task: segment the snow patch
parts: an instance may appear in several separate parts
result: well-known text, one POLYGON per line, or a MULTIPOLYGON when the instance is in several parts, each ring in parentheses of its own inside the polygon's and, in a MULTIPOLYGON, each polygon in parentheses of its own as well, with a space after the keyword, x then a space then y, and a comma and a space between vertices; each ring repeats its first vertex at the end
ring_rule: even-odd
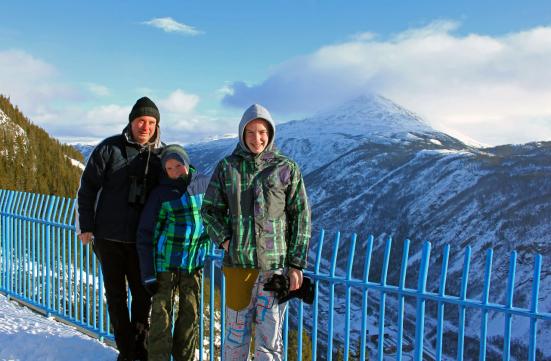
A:
POLYGON ((73 327, 36 313, 27 308, 7 299, 4 295, 0 294, 0 360, 33 360, 70 361, 74 360, 77 354, 79 360, 88 361, 111 361, 117 357, 117 351, 93 338, 83 334, 73 327))
POLYGON ((69 159, 72 165, 81 169, 82 170, 86 169, 85 168, 85 165, 79 161, 70 157, 66 155, 64 155, 66 159, 69 159))

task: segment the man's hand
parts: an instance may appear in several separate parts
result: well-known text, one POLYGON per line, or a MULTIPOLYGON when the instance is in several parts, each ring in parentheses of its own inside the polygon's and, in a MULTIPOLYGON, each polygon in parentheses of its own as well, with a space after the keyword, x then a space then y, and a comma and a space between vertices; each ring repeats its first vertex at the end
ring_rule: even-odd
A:
POLYGON ((83 245, 86 245, 94 240, 94 236, 92 232, 82 232, 84 233, 80 233, 78 237, 82 241, 83 245))
POLYGON ((228 239, 224 241, 221 245, 222 247, 225 251, 226 252, 228 252, 229 248, 229 244, 230 240, 228 239))
POLYGON ((287 274, 289 278, 290 284, 289 291, 294 291, 298 289, 302 286, 303 278, 303 274, 302 270, 297 269, 290 266, 287 274))

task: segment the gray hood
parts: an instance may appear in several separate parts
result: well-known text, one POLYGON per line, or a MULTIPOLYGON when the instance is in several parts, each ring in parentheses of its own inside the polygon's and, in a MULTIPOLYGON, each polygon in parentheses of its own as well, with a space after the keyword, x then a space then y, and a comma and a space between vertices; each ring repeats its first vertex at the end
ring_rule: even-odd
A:
POLYGON ((253 104, 245 111, 241 119, 239 126, 239 144, 243 150, 250 153, 250 151, 246 145, 245 141, 243 137, 245 128, 247 124, 253 120, 260 118, 266 120, 270 125, 272 129, 271 136, 265 150, 271 150, 274 142, 275 136, 275 125, 270 114, 267 109, 262 106, 258 104, 253 104))

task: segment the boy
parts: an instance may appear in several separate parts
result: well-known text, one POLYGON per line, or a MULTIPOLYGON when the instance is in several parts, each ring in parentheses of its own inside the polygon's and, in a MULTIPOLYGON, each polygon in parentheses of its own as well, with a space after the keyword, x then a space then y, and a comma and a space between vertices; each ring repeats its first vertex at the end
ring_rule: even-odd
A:
POLYGON ((286 303, 279 304, 276 293, 265 288, 265 284, 273 275, 286 273, 289 278, 289 291, 299 290, 303 282, 302 269, 306 268, 311 224, 310 211, 303 179, 297 164, 277 151, 273 145, 275 136, 275 125, 269 112, 262 106, 255 104, 246 110, 239 125, 239 143, 232 154, 220 161, 211 179, 205 198, 202 212, 207 229, 212 240, 226 251, 224 258, 224 272, 226 276, 226 340, 224 350, 225 360, 239 361, 248 359, 251 337, 252 323, 256 324, 254 361, 283 360, 282 328, 286 303))
POLYGON ((169 360, 171 353, 176 361, 193 360, 198 342, 198 320, 201 271, 210 242, 204 230, 200 211, 203 195, 208 183, 208 177, 198 174, 190 164, 188 155, 180 145, 169 145, 161 152, 161 161, 164 172, 159 185, 152 192, 148 199, 141 217, 137 240, 141 275, 144 286, 152 296, 151 326, 149 333, 149 361, 169 360), (179 293, 178 315, 172 336, 172 310, 175 296, 179 293))

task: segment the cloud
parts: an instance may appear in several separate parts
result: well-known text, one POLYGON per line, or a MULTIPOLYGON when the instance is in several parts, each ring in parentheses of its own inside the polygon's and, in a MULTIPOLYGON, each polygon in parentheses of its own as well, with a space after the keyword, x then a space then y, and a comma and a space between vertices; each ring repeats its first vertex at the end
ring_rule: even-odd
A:
MULTIPOLYGON (((161 118, 160 126, 163 141, 171 143, 192 143, 204 140, 213 135, 222 135, 233 129, 236 123, 236 118, 214 112, 205 115, 198 112, 196 108, 201 98, 195 94, 187 93, 180 89, 175 89, 165 98, 161 98, 155 101, 160 110, 161 118)), ((109 136, 120 133, 128 122, 128 115, 131 109, 132 101, 125 105, 115 104, 102 105, 87 109, 82 106, 66 107, 61 111, 49 115, 47 121, 47 128, 50 133, 67 142, 97 142, 109 136), (78 127, 74 127, 74 119, 78 119, 78 127)))
POLYGON ((155 27, 163 30, 164 31, 169 33, 174 32, 194 36, 202 34, 203 32, 198 30, 191 26, 176 21, 170 17, 165 17, 163 18, 155 18, 149 21, 143 22, 143 24, 155 27))
POLYGON ((105 86, 93 83, 87 83, 86 85, 91 93, 97 96, 103 97, 111 94, 109 88, 105 86))
POLYGON ((313 113, 330 107, 367 92, 379 93, 418 113, 439 129, 454 129, 484 143, 522 142, 551 138, 551 68, 548 63, 551 58, 551 27, 539 27, 499 36, 475 34, 459 35, 455 33, 460 27, 458 22, 438 20, 424 27, 409 29, 384 40, 372 33, 362 33, 352 36, 349 41, 323 47, 313 53, 291 59, 275 67, 270 75, 260 84, 250 84, 240 81, 232 82, 223 99, 225 105, 243 108, 254 102, 264 103, 270 110, 282 113, 313 113))
MULTIPOLYGON (((128 122, 128 116, 135 98, 127 103, 121 104, 111 101, 112 94, 107 87, 94 83, 82 83, 82 89, 74 88, 65 82, 59 70, 54 66, 23 51, 17 50, 0 51, 0 93, 10 97, 13 104, 17 105, 32 122, 44 128, 49 134, 67 142, 97 142, 109 136, 120 133, 128 122), (96 105, 90 105, 90 100, 94 100, 96 105), (87 97, 91 95, 95 98, 87 97)), ((197 107, 200 101, 200 96, 176 88, 165 97, 155 97, 161 113, 162 138, 168 141, 182 143, 188 143, 200 141, 214 135, 222 135, 235 129, 236 117, 229 118, 226 111, 220 113, 214 109, 205 115, 198 112, 197 107)), ((141 88, 130 96, 140 97, 144 95, 157 93, 153 89, 141 88)))
POLYGON ((160 101, 160 105, 168 111, 168 112, 180 114, 181 113, 189 113, 195 108, 199 101, 199 97, 194 94, 188 94, 181 90, 182 89, 177 89, 169 95, 167 99, 160 101))
POLYGON ((31 116, 42 113, 46 114, 50 112, 49 106, 45 106, 54 102, 71 101, 82 99, 83 95, 80 90, 70 85, 64 81, 56 67, 21 50, 0 50, 0 93, 10 97, 13 103, 17 104, 19 108, 23 110, 27 116, 31 116))

